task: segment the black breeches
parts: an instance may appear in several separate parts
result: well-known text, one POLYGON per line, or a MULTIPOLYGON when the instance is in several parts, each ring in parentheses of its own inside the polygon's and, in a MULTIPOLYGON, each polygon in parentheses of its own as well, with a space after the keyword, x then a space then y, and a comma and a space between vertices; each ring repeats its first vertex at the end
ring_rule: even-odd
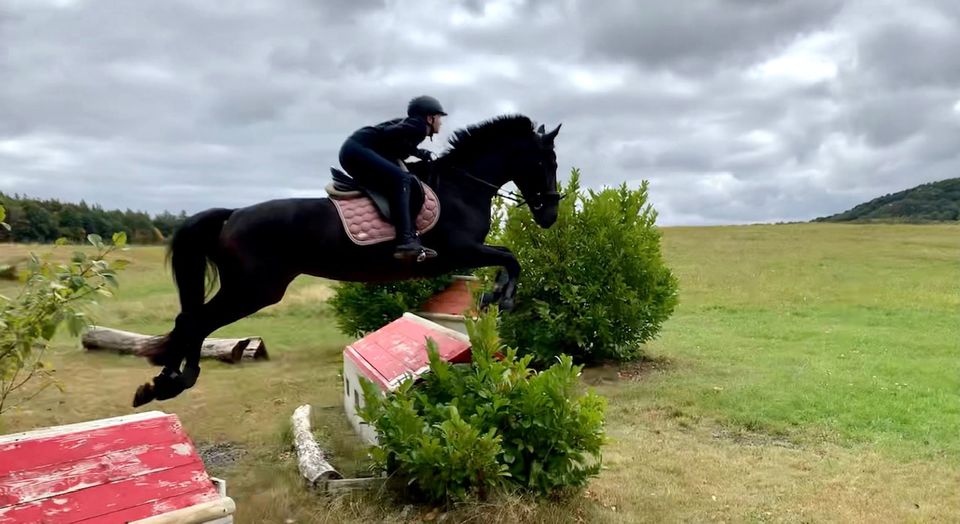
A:
POLYGON ((412 175, 402 170, 399 165, 391 162, 353 139, 346 139, 339 152, 339 160, 341 165, 351 177, 357 180, 360 184, 390 195, 394 195, 404 187, 411 187, 414 179, 412 175))

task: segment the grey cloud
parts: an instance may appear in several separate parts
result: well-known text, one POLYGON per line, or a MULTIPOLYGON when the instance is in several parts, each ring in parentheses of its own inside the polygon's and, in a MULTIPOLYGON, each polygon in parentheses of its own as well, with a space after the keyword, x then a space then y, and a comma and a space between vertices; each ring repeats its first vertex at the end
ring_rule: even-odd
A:
POLYGON ((849 111, 849 121, 854 131, 863 134, 874 147, 886 147, 891 146, 927 130, 929 125, 948 105, 949 99, 924 90, 886 92, 872 97, 851 101, 849 111))
POLYGON ((773 49, 788 43, 802 33, 826 25, 842 6, 840 0, 788 0, 776 1, 712 0, 697 2, 668 3, 620 0, 613 2, 579 4, 586 29, 585 45, 598 55, 635 61, 647 67, 675 69, 689 72, 748 65, 773 49))
POLYGON ((930 15, 940 22, 936 28, 924 27, 905 21, 890 21, 870 30, 863 39, 860 46, 860 56, 863 69, 878 76, 878 82, 888 87, 907 88, 917 85, 957 86, 960 81, 960 56, 951 50, 960 49, 960 19, 930 15))
POLYGON ((295 104, 300 95, 297 91, 269 86, 262 86, 241 84, 217 97, 211 108, 213 118, 228 126, 239 125, 246 125, 272 121, 276 119, 282 118, 284 111, 295 104))
POLYGON ((960 95, 957 60, 949 51, 960 36, 956 4, 945 0, 878 9, 875 2, 718 0, 663 6, 654 3, 565 1, 392 3, 384 2, 244 1, 227 4, 185 1, 113 2, 102 0, 60 9, 23 2, 0 13, 0 191, 96 202, 105 206, 196 211, 213 205, 238 206, 283 196, 321 195, 341 141, 357 127, 402 115, 408 97, 428 93, 439 97, 450 113, 441 136, 424 146, 440 152, 452 130, 507 111, 519 111, 548 126, 565 123, 557 144, 562 176, 571 167, 582 167, 584 185, 596 187, 647 178, 663 224, 802 220, 836 212, 875 196, 959 173, 960 114, 952 109, 960 95), (454 10, 477 18, 463 26, 450 23, 454 10), (784 55, 786 60, 769 74, 757 65, 784 55), (834 64, 836 72, 816 69, 818 59, 834 64))

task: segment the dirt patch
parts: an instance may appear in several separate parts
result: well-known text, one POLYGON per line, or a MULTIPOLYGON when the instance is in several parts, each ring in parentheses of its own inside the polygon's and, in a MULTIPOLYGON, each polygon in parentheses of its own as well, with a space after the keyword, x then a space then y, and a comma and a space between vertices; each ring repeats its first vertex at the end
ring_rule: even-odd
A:
POLYGON ((634 362, 623 364, 620 368, 618 376, 621 380, 640 380, 649 373, 665 371, 672 367, 672 362, 666 358, 660 357, 649 358, 634 362))
POLYGON ((626 363, 604 363, 584 368, 582 372, 582 380, 589 385, 597 385, 625 381, 636 381, 653 372, 663 371, 671 367, 670 361, 665 358, 660 357, 656 358, 646 358, 638 361, 626 363))
POLYGON ((798 443, 788 440, 786 436, 779 436, 744 430, 732 430, 725 428, 720 428, 712 432, 711 436, 715 439, 727 441, 737 445, 743 446, 764 447, 772 446, 790 449, 800 449, 801 447, 798 443))
POLYGON ((197 448, 198 452, 206 467, 211 468, 222 468, 230 466, 246 453, 246 450, 237 444, 229 442, 214 442, 210 443, 198 443, 197 448))

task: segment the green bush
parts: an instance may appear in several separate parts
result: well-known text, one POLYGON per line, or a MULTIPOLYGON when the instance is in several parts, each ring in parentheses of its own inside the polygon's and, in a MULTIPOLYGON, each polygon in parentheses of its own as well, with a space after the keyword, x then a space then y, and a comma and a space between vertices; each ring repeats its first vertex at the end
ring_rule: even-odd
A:
POLYGON ((383 397, 378 388, 367 381, 363 381, 365 404, 359 415, 376 429, 380 446, 371 449, 376 464, 389 474, 406 480, 419 496, 438 503, 485 497, 497 488, 513 488, 546 496, 562 489, 581 487, 600 471, 604 428, 605 399, 592 392, 578 392, 580 368, 567 356, 560 356, 557 363, 540 373, 529 368, 530 356, 519 358, 515 349, 501 345, 497 332, 497 313, 494 307, 475 321, 468 319, 467 326, 472 346, 472 364, 452 364, 441 361, 431 340, 427 343, 431 370, 419 381, 408 380, 383 397))
POLYGON ((572 355, 578 362, 589 363, 606 360, 627 361, 641 356, 641 344, 655 337, 677 304, 678 281, 665 264, 660 250, 660 234, 655 225, 657 214, 648 201, 646 180, 638 189, 629 189, 624 183, 619 188, 582 192, 579 185, 579 171, 575 169, 564 191, 567 196, 561 203, 557 222, 547 230, 535 225, 529 207, 508 208, 504 227, 496 239, 514 252, 523 269, 518 286, 515 309, 504 316, 500 334, 508 344, 530 352, 538 363, 550 362, 559 354, 572 355))
MULTIPOLYGON (((13 298, 0 295, 0 414, 25 403, 50 386, 58 385, 53 378, 53 369, 43 359, 46 348, 61 324, 66 323, 72 335, 76 336, 88 324, 82 305, 92 303, 96 296, 112 296, 109 288, 117 286, 116 272, 124 267, 127 262, 119 260, 111 264, 106 259, 111 252, 124 246, 127 240, 124 233, 114 235, 113 246, 105 246, 100 236, 92 235, 88 239, 98 251, 92 256, 77 251, 67 263, 55 264, 48 258, 31 254, 20 292, 13 298)), ((4 222, 4 210, 0 206, 0 228, 9 229, 4 222)))
POLYGON ((401 316, 408 311, 414 311, 428 299, 451 284, 453 280, 451 274, 431 279, 421 279, 401 281, 392 283, 366 283, 346 282, 338 284, 334 295, 328 302, 332 307, 339 329, 344 333, 351 336, 360 336, 376 330, 401 316))

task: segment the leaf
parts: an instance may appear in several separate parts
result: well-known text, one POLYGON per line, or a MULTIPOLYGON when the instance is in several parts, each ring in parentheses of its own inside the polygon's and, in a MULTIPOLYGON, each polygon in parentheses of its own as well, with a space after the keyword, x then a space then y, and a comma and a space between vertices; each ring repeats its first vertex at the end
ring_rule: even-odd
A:
POLYGON ((50 340, 54 335, 56 331, 57 324, 52 322, 43 326, 43 329, 41 333, 41 337, 46 340, 50 340))
POLYGON ((97 234, 91 234, 87 236, 87 239, 91 244, 99 249, 103 249, 103 244, 102 237, 97 234))
POLYGON ((112 273, 105 273, 101 275, 103 279, 107 282, 107 284, 115 288, 119 288, 119 283, 116 278, 116 276, 112 273))
POLYGON ((71 335, 76 336, 85 328, 88 324, 85 317, 82 313, 77 313, 67 318, 67 324, 70 331, 71 335))
POLYGON ((113 244, 117 247, 124 247, 127 243, 127 237, 126 232, 120 231, 122 232, 117 232, 113 234, 112 238, 113 244))

